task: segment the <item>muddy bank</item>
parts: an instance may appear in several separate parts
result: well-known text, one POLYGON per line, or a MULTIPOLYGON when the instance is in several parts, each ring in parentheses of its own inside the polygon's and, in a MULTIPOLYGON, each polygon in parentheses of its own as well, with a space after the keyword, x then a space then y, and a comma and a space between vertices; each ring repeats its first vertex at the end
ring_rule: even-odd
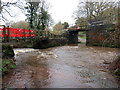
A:
POLYGON ((0 66, 0 71, 2 71, 2 75, 4 75, 11 71, 11 69, 14 69, 16 67, 15 62, 15 60, 13 58, 15 54, 14 53, 13 48, 9 45, 2 45, 2 53, 1 51, 2 54, 0 58, 1 58, 0 61, 1 61, 0 66))
POLYGON ((1 43, 4 45, 9 45, 14 48, 32 48, 33 47, 32 40, 30 41, 19 41, 17 42, 13 41, 6 43, 1 43))
POLYGON ((15 49, 15 56, 17 68, 12 72, 3 78, 3 83, 5 87, 10 88, 118 88, 119 86, 114 77, 110 74, 108 69, 109 63, 113 61, 116 57, 118 53, 118 50, 113 48, 93 47, 88 47, 84 45, 80 44, 76 46, 65 46, 52 48, 40 50, 36 49, 15 49))
POLYGON ((31 48, 40 49, 44 49, 57 46, 61 46, 67 44, 68 40, 64 38, 60 39, 47 39, 43 40, 38 38, 35 38, 30 41, 21 41, 15 42, 3 43, 3 45, 7 45, 8 47, 8 45, 13 47, 14 48, 31 48))
POLYGON ((113 76, 116 77, 116 79, 120 85, 120 56, 118 54, 118 56, 109 66, 109 67, 111 74, 115 75, 113 76))
POLYGON ((14 53, 13 48, 9 45, 2 45, 2 57, 0 58, 10 58, 14 57, 15 54, 14 53))

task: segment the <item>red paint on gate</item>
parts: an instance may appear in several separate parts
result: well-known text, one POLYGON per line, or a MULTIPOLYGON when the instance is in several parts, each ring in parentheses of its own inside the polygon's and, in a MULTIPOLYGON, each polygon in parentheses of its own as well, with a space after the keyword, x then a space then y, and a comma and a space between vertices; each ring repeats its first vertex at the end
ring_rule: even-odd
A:
MULTIPOLYGON (((34 33, 36 32, 33 30, 23 29, 13 28, 9 28, 9 31, 10 37, 34 37, 36 35, 34 33)), ((3 28, 0 28, 0 37, 4 37, 4 33, 3 34, 4 29, 3 28)), ((8 28, 5 29, 6 30, 6 34, 5 35, 8 36, 8 28)))

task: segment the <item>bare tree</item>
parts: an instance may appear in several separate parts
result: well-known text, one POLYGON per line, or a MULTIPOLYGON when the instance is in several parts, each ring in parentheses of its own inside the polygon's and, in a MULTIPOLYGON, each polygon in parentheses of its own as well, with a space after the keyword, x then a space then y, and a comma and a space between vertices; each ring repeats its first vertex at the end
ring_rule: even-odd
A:
POLYGON ((105 19, 106 18, 105 13, 105 12, 110 15, 108 17, 113 15, 115 12, 115 11, 111 9, 115 9, 116 5, 116 2, 92 2, 89 0, 86 1, 88 2, 79 2, 78 9, 76 12, 76 16, 79 17, 87 17, 88 20, 93 19, 105 19), (112 10, 113 13, 111 13, 112 10), (109 10, 109 14, 108 12, 109 10))
POLYGON ((4 21, 5 22, 9 20, 5 17, 5 12, 8 16, 12 17, 17 16, 13 14, 12 11, 13 6, 14 8, 18 8, 22 10, 24 9, 23 4, 23 2, 19 0, 10 2, 3 2, 0 0, 0 16, 3 22, 4 21), (12 7, 12 8, 11 9, 11 7, 12 7))
POLYGON ((16 28, 24 29, 28 29, 29 25, 29 23, 25 21, 19 21, 17 22, 12 24, 11 27, 16 28))

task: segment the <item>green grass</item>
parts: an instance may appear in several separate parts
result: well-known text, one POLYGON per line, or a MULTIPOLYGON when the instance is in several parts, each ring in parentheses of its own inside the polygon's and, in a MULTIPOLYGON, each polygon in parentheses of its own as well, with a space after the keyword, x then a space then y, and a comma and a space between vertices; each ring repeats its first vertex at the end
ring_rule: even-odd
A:
POLYGON ((86 36, 80 38, 85 39, 86 39, 86 36))
POLYGON ((26 45, 26 48, 33 48, 33 45, 26 45))
POLYGON ((79 36, 78 38, 86 39, 86 36, 81 37, 79 36))
POLYGON ((82 32, 77 33, 80 35, 84 33, 82 32))
POLYGON ((79 38, 86 39, 86 37, 85 32, 79 32, 78 35, 79 38))
POLYGON ((80 32, 77 34, 81 35, 82 34, 86 34, 86 32, 80 32))
POLYGON ((114 72, 114 74, 120 76, 120 69, 116 69, 114 72))
POLYGON ((13 60, 11 59, 2 59, 2 63, 0 63, 0 70, 1 70, 3 74, 9 72, 11 68, 12 69, 15 69, 16 67, 16 66, 13 60))

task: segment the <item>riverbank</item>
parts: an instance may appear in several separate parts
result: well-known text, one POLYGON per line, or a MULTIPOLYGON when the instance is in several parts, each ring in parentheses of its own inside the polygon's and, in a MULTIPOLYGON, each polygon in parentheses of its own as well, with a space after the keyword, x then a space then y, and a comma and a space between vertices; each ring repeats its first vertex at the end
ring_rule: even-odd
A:
POLYGON ((110 71, 115 77, 119 84, 120 84, 120 56, 118 56, 110 65, 109 67, 110 71))
POLYGON ((3 45, 9 45, 13 48, 31 48, 40 49, 44 49, 57 46, 62 46, 68 43, 67 39, 63 38, 64 39, 46 39, 42 40, 40 39, 36 39, 29 41, 25 41, 15 42, 3 43, 3 45))
POLYGON ((44 49, 52 47, 61 46, 68 44, 68 43, 67 39, 63 39, 65 38, 61 39, 50 39, 42 40, 36 39, 33 43, 33 48, 38 49, 44 49))
POLYGON ((0 65, 1 68, 0 69, 2 71, 2 75, 8 74, 11 70, 11 69, 15 69, 16 67, 14 58, 13 58, 15 54, 14 53, 13 48, 9 45, 2 45, 2 59, 0 65))

